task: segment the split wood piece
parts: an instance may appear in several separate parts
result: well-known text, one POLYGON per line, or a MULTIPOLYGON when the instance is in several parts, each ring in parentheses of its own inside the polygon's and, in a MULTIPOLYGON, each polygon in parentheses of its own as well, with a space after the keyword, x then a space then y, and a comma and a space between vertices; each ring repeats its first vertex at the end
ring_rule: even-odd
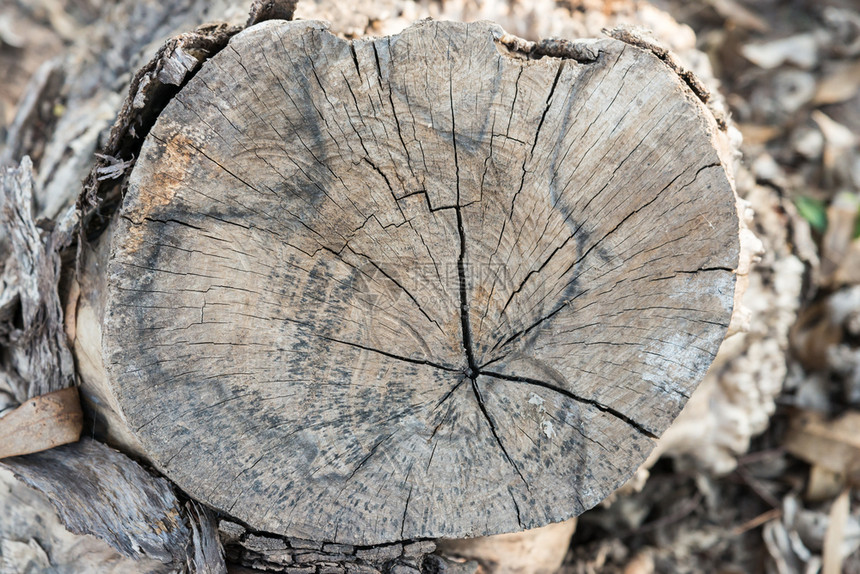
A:
POLYGON ((83 418, 77 387, 72 387, 30 399, 13 411, 0 418, 0 459, 38 452, 78 441, 81 435, 83 418))
POLYGON ((306 539, 368 545, 400 540, 497 534, 559 522, 592 507, 634 473, 709 367, 730 319, 738 254, 738 223, 733 192, 715 145, 716 121, 685 81, 650 51, 612 39, 579 42, 569 58, 532 58, 501 43, 505 32, 495 25, 421 22, 394 37, 346 42, 327 32, 320 23, 269 21, 239 33, 167 105, 142 148, 111 236, 106 273, 101 352, 118 413, 154 464, 190 495, 258 529, 306 539))
POLYGON ((99 574, 174 574, 177 570, 154 560, 125 558, 103 541, 91 536, 74 535, 66 529, 49 500, 45 496, 16 479, 10 471, 0 467, 0 548, 3 552, 3 564, 8 572, 52 572, 99 574), (41 560, 33 560, 35 554, 40 555, 41 560), (25 553, 13 551, 20 550, 32 550, 25 553))
POLYGON ((29 157, 24 157, 19 166, 0 170, 0 233, 8 242, 0 251, 5 257, 0 284, 0 377, 20 405, 29 399, 73 386, 75 382, 74 363, 64 332, 62 307, 57 290, 61 265, 59 251, 69 245, 76 220, 71 210, 58 218, 50 232, 36 226, 33 211, 34 184, 33 164, 29 157))
POLYGON ((218 543, 214 519, 209 512, 193 503, 184 507, 176 498, 169 481, 154 476, 126 456, 94 440, 84 438, 79 442, 26 456, 4 459, 0 465, 13 472, 18 479, 47 496, 56 509, 67 529, 76 534, 91 534, 105 541, 125 556, 137 559, 148 557, 173 565, 177 569, 189 566, 191 572, 222 573, 227 570, 218 543))

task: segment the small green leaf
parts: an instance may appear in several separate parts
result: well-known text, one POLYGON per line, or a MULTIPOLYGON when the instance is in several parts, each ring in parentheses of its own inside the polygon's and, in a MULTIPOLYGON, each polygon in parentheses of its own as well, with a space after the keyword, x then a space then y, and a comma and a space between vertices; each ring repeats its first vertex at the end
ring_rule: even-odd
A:
POLYGON ((794 201, 796 207, 799 213, 810 225, 813 229, 819 232, 823 232, 827 226, 827 217, 825 204, 821 201, 807 196, 797 196, 794 201))

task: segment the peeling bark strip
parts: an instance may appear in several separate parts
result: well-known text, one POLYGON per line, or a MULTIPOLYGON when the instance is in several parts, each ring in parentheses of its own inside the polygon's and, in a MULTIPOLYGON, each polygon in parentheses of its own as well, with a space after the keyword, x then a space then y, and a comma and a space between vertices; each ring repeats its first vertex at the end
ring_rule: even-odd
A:
POLYGON ((112 239, 103 338, 105 364, 116 403, 153 462, 190 495, 258 529, 311 540, 366 545, 412 539, 496 534, 561 521, 594 505, 629 477, 682 407, 712 361, 731 315, 739 232, 733 192, 713 144, 716 122, 685 81, 649 51, 608 38, 558 50, 579 58, 524 57, 494 25, 422 22, 394 37, 345 42, 315 23, 271 21, 243 31, 197 73, 164 110, 141 149, 112 239))
POLYGON ((168 40, 145 66, 139 70, 130 83, 128 95, 111 130, 109 140, 100 154, 96 154, 97 160, 84 184, 84 189, 78 200, 84 234, 97 233, 103 230, 105 222, 109 220, 118 201, 124 181, 123 177, 134 162, 144 139, 158 115, 177 92, 200 67, 204 61, 222 49, 228 41, 241 28, 222 24, 208 24, 194 31, 182 34, 168 40))
POLYGON ((188 501, 184 507, 191 526, 191 544, 186 547, 186 564, 189 572, 195 574, 226 574, 224 551, 218 535, 217 520, 211 511, 193 501, 188 501))
POLYGON ((446 561, 430 555, 437 549, 435 543, 428 541, 420 541, 363 547, 341 544, 335 544, 249 533, 243 533, 236 537, 231 532, 225 541, 227 555, 231 562, 262 570, 291 572, 290 568, 310 568, 312 572, 315 565, 321 568, 317 572, 325 572, 327 567, 333 567, 333 573, 346 573, 376 574, 385 573, 408 574, 447 572, 432 566, 446 565, 446 561))

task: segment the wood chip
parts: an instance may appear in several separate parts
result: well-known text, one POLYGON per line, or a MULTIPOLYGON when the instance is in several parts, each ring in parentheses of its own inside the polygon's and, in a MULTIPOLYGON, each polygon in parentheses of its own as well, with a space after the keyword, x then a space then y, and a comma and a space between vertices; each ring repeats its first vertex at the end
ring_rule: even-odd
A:
POLYGON ((83 417, 77 387, 72 387, 30 399, 13 411, 0 418, 0 459, 38 452, 77 441, 81 435, 83 417))

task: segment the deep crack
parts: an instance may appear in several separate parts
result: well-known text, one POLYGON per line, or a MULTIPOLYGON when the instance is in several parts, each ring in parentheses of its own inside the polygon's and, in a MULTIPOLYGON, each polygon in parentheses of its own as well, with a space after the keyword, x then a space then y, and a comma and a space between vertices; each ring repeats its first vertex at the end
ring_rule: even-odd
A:
MULTIPOLYGON (((480 410, 486 420, 490 430, 503 455, 529 491, 530 486, 514 460, 509 454, 496 429, 496 425, 489 413, 478 386, 478 377, 481 373, 474 355, 474 350, 469 313, 465 261, 466 240, 461 209, 460 180, 453 96, 453 81, 449 85, 449 95, 451 103, 452 143, 455 167, 456 187, 456 202, 454 207, 456 216, 460 247, 457 264, 460 302, 460 310, 463 345, 467 361, 467 366, 464 372, 465 376, 470 381, 472 390, 480 410)), ((454 389, 458 388, 463 381, 460 381, 454 389)), ((517 517, 519 522, 519 508, 517 508, 517 517)), ((451 396, 453 390, 447 396, 451 396)))
POLYGON ((469 314, 465 265, 465 233, 461 209, 460 179, 453 97, 453 81, 449 81, 449 95, 451 103, 452 143, 455 167, 456 189, 456 203, 454 207, 456 216, 460 247, 457 263, 460 303, 460 309, 463 345, 467 360, 467 367, 464 374, 474 382, 479 374, 479 370, 474 356, 472 335, 469 314))
POLYGON ((620 420, 644 435, 652 439, 660 438, 653 432, 640 423, 621 412, 596 400, 579 396, 565 389, 540 380, 525 377, 506 375, 501 373, 485 371, 480 374, 498 379, 524 383, 537 386, 548 389, 563 395, 577 402, 589 405, 601 411, 609 414, 620 420))

